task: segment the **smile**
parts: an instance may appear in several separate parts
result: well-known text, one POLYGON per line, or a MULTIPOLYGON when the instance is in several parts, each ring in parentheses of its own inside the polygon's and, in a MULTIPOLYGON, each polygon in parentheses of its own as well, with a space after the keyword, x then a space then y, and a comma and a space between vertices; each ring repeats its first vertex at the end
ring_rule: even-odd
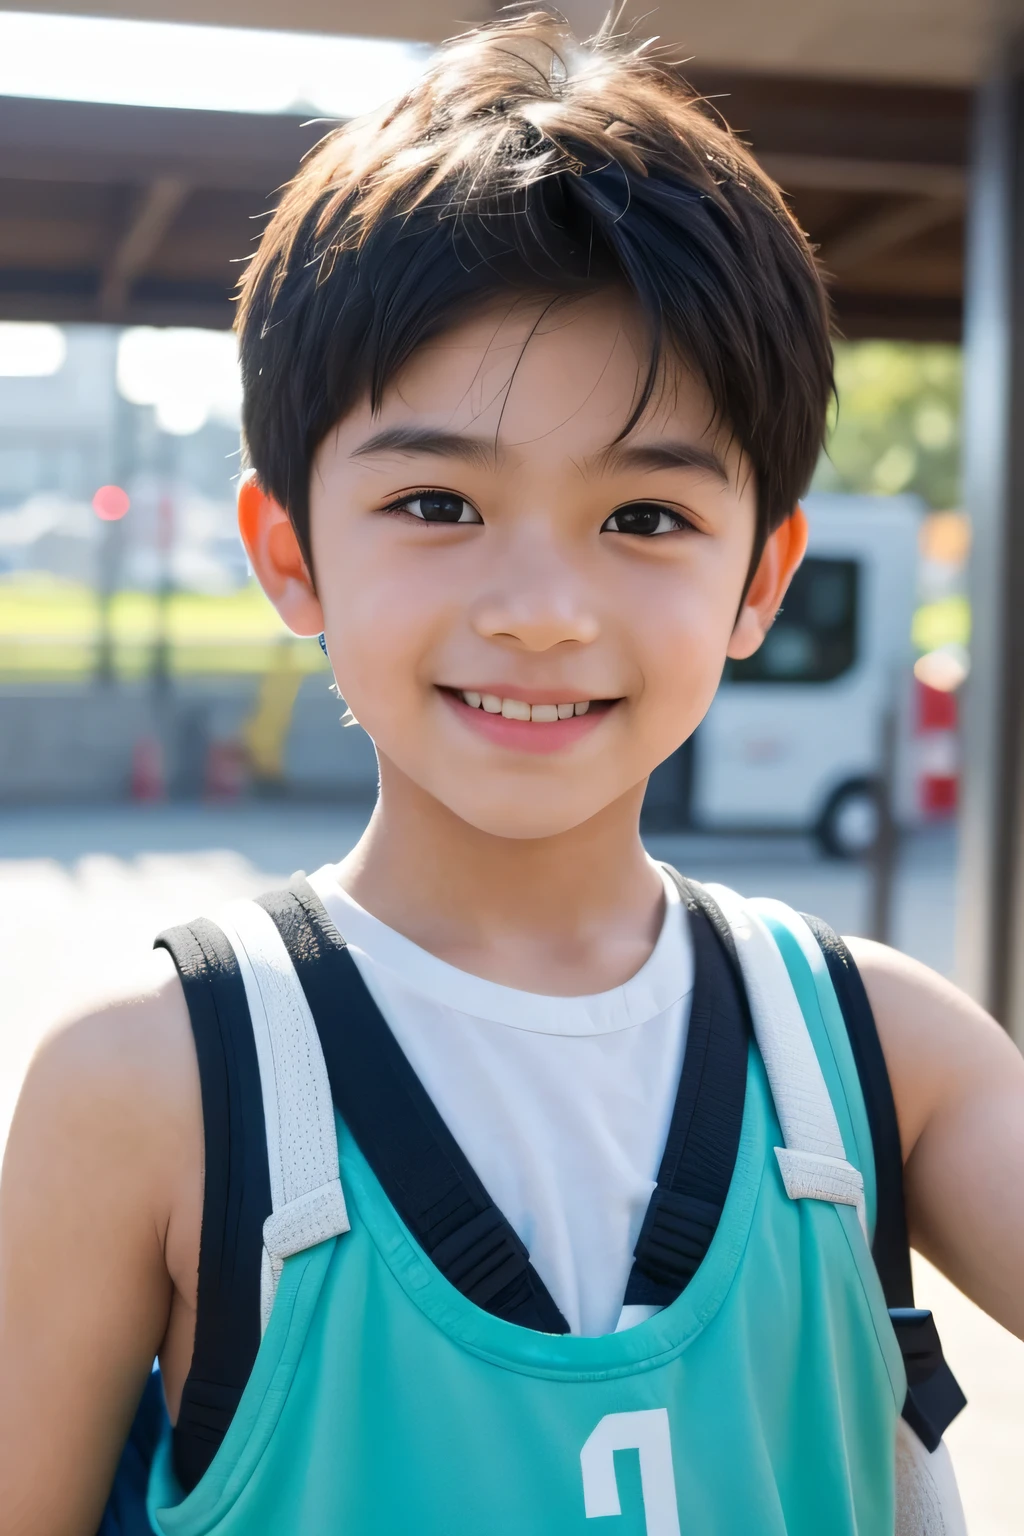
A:
POLYGON ((603 699, 552 701, 550 692, 547 700, 525 700, 488 691, 442 687, 438 690, 451 709, 468 728, 492 743, 514 751, 532 753, 551 753, 568 748, 597 729, 620 701, 616 699, 603 699))
POLYGON ((491 693, 482 693, 471 690, 459 690, 459 698, 472 709, 480 709, 491 715, 501 714, 505 719, 525 722, 550 723, 586 714, 590 708, 590 700, 559 703, 531 703, 515 698, 502 697, 491 693))

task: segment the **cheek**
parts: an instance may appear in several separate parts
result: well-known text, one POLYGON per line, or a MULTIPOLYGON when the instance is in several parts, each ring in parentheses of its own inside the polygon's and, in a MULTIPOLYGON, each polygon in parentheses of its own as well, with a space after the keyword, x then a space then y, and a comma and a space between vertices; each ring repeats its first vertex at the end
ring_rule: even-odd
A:
POLYGON ((694 728, 708 707, 719 682, 731 633, 731 597, 713 571, 706 569, 663 573, 670 579, 659 581, 644 601, 633 605, 633 631, 644 676, 644 708, 664 712, 666 725, 682 723, 688 731, 694 728))
POLYGON ((329 565, 323 566, 323 603, 328 646, 340 692, 361 721, 370 729, 373 719, 407 711, 437 634, 441 604, 433 584, 424 581, 421 569, 414 573, 400 554, 393 558, 374 540, 338 539, 329 565))

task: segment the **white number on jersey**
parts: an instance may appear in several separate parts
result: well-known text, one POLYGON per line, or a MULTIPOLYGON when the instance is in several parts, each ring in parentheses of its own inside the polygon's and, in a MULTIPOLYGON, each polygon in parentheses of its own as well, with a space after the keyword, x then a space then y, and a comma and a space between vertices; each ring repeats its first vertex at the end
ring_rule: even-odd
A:
POLYGON ((647 1536, 680 1536, 677 1498, 672 1458, 670 1427, 667 1410, 662 1408, 605 1415, 589 1437, 580 1454, 586 1518, 621 1515, 621 1507, 614 1463, 614 1452, 633 1448, 638 1451, 647 1536))

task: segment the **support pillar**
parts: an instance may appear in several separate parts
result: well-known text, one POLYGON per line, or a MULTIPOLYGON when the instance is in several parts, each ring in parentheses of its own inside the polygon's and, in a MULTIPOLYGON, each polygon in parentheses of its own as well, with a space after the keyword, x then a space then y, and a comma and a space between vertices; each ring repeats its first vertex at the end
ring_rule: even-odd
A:
POLYGON ((972 671, 966 688, 957 967, 960 983, 994 1013, 1024 1048, 1024 24, 1008 29, 992 75, 979 94, 968 228, 964 427, 966 499, 974 530, 971 586, 973 620, 972 671))

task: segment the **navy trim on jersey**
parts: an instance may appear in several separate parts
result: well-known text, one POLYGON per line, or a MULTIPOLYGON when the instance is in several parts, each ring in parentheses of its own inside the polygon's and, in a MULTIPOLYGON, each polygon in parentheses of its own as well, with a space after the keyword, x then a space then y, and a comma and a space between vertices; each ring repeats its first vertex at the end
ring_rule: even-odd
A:
POLYGON ((159 1444, 167 1429, 167 1416, 159 1370, 154 1368, 148 1378, 127 1439, 121 1454, 108 1501, 96 1536, 154 1536, 147 1513, 147 1495, 151 1466, 159 1444))

